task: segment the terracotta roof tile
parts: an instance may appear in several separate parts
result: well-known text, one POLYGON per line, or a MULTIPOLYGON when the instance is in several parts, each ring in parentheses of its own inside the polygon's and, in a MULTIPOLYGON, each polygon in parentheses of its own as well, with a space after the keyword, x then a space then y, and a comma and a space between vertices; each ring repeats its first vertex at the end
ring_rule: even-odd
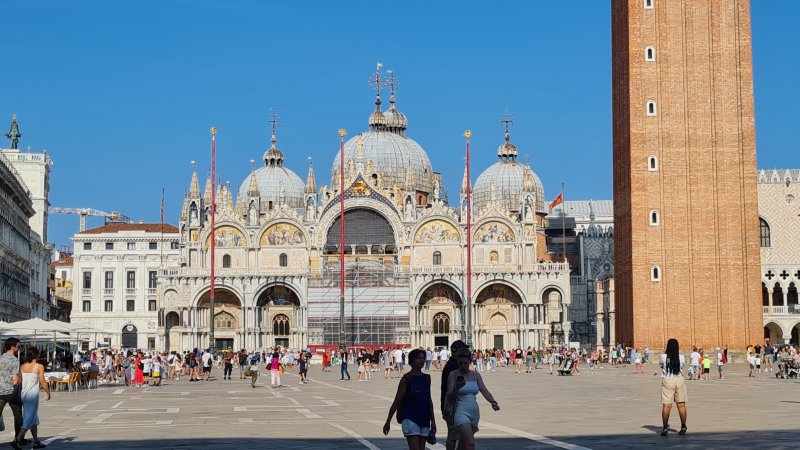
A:
POLYGON ((162 232, 167 233, 178 233, 178 228, 170 224, 152 223, 136 223, 132 224, 124 223, 110 223, 103 226, 82 231, 77 234, 91 234, 114 233, 124 231, 139 231, 151 233, 158 233, 162 232))

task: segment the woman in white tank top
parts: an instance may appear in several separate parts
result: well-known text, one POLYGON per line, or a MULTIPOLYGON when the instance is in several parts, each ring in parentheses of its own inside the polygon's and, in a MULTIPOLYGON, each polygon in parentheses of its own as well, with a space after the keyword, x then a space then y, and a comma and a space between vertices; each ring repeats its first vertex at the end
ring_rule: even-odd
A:
POLYGON ((11 443, 12 447, 18 450, 20 449, 19 443, 25 436, 28 430, 31 431, 34 442, 33 449, 39 449, 47 447, 38 439, 38 430, 39 420, 38 413, 40 388, 44 388, 46 395, 46 400, 50 401, 50 391, 49 386, 44 377, 44 367, 36 361, 40 352, 35 348, 30 348, 25 352, 20 369, 22 381, 22 388, 21 395, 23 403, 23 422, 19 433, 11 443))

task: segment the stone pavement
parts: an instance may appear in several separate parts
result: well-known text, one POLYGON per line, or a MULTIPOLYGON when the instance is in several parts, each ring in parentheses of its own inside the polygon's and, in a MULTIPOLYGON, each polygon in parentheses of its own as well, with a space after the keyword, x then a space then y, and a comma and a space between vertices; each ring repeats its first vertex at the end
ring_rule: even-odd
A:
MULTIPOLYGON (((380 373, 374 373, 371 382, 338 382, 338 372, 322 373, 318 365, 312 367, 309 385, 299 385, 296 373, 284 374, 284 387, 273 389, 267 386, 270 378, 262 376, 256 389, 239 379, 192 383, 183 380, 149 388, 125 388, 118 385, 101 385, 98 389, 54 393, 54 399, 40 406, 41 432, 51 448, 76 449, 279 449, 296 448, 306 450, 360 449, 405 449, 405 441, 395 421, 387 438, 380 432, 398 381, 385 381, 380 373)), ((656 433, 660 430, 659 379, 650 365, 645 375, 634 375, 632 367, 596 369, 592 375, 584 365, 580 376, 567 377, 551 376, 543 369, 531 374, 515 374, 511 368, 501 368, 495 373, 484 373, 484 379, 502 407, 497 413, 481 398, 482 419, 477 437, 478 448, 496 450, 611 448, 800 448, 800 383, 796 380, 777 380, 770 374, 761 374, 755 379, 747 379, 745 365, 729 365, 725 380, 688 382, 688 435, 663 438, 656 433)), ((11 440, 12 416, 5 411, 6 432, 0 433, 0 443, 11 440)), ((438 408, 439 372, 433 371, 435 402, 438 408)), ((677 411, 673 408, 672 426, 679 426, 677 411)), ((440 443, 430 449, 444 449, 440 443)))

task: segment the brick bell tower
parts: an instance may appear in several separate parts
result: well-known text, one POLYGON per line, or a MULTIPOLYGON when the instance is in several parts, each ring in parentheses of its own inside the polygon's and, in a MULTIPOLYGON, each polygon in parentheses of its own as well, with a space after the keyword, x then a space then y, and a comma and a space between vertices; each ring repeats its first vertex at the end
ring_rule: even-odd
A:
POLYGON ((612 35, 616 313, 616 333, 618 342, 639 347, 664 348, 667 338, 677 338, 683 350, 695 344, 707 349, 726 344, 734 350, 763 341, 760 271, 760 260, 751 44, 750 9, 748 0, 612 0, 612 35))

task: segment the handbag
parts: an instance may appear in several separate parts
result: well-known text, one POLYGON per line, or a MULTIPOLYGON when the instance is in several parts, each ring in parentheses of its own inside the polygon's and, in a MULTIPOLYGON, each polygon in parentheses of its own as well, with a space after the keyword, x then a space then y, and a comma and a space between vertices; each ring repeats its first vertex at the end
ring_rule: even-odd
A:
POLYGON ((22 403, 21 393, 22 383, 13 385, 13 391, 9 400, 9 403, 16 406, 22 406, 23 402, 22 403))
POLYGON ((248 366, 245 370, 245 376, 250 377, 252 374, 251 368, 248 366))

